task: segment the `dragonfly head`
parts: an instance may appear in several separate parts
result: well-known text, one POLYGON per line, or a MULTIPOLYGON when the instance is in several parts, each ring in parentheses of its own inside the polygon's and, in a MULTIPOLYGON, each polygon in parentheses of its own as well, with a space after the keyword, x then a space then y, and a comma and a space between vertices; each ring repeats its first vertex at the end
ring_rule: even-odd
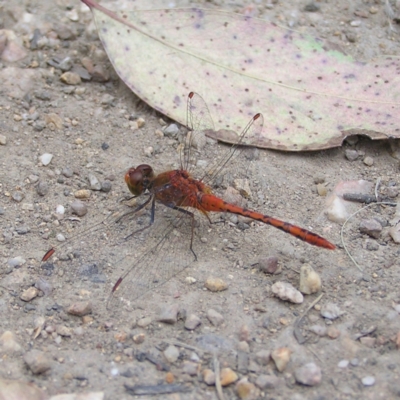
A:
POLYGON ((151 181, 154 176, 154 172, 151 166, 143 164, 135 168, 131 168, 126 172, 125 177, 125 181, 131 193, 137 196, 141 195, 145 190, 149 188, 151 181))

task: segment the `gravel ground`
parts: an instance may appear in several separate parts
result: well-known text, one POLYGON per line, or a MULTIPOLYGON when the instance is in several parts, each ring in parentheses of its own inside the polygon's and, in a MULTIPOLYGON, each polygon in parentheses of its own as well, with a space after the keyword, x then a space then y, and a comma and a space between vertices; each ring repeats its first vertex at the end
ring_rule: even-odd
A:
MULTIPOLYGON (((158 171, 177 167, 178 136, 186 130, 179 126, 175 133, 170 122, 135 97, 117 77, 98 39, 89 11, 77 1, 47 2, 19 0, 0 4, 0 49, 3 55, 0 64, 0 180, 1 264, 0 393, 12 393, 19 399, 43 399, 69 393, 64 399, 128 399, 140 389, 144 398, 154 392, 170 390, 171 394, 154 394, 152 398, 206 399, 233 398, 320 399, 384 399, 400 397, 400 308, 397 228, 400 212, 393 206, 371 205, 347 222, 342 239, 359 266, 346 254, 340 235, 343 218, 332 204, 338 193, 353 192, 374 195, 374 187, 387 202, 396 203, 399 191, 399 164, 396 143, 374 142, 360 136, 349 139, 342 147, 321 152, 292 154, 261 149, 251 163, 251 197, 247 206, 310 229, 331 240, 338 247, 334 252, 308 245, 269 226, 230 216, 212 229, 201 223, 195 249, 198 260, 164 285, 135 300, 128 282, 123 282, 125 301, 106 303, 116 279, 134 263, 135 257, 145 254, 144 271, 170 262, 166 253, 157 253, 164 259, 151 258, 149 252, 168 215, 159 206, 154 229, 125 241, 121 239, 149 218, 148 210, 117 225, 111 211, 122 212, 129 207, 119 200, 129 195, 122 176, 129 167, 148 162, 158 171), (44 252, 56 244, 58 257, 42 263, 44 252), (63 256, 62 248, 74 258, 63 256)), ((204 6, 249 13, 319 36, 336 44, 357 59, 365 61, 380 55, 399 55, 399 27, 388 15, 384 1, 299 1, 276 1, 246 5, 225 1, 207 2, 204 6)), ((189 252, 177 235, 174 250, 184 261, 189 252)), ((206 145, 216 156, 224 151, 225 146, 208 141, 206 145)), ((361 203, 344 203, 350 213, 362 209, 361 203)), ((102 4, 113 10, 123 8, 123 1, 102 4)), ((394 14, 400 15, 400 5, 392 4, 394 14)), ((222 184, 216 193, 229 195, 222 184)))

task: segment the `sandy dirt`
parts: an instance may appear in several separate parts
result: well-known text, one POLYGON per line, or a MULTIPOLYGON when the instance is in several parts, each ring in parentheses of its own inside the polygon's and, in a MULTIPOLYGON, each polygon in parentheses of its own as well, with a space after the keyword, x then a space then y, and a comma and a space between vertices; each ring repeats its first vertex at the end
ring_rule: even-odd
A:
MULTIPOLYGON (((12 49, 11 53, 26 52, 24 59, 0 62, 0 133, 7 141, 0 145, 0 243, 1 265, 0 378, 35 383, 48 397, 63 393, 91 393, 93 398, 118 399, 133 398, 124 385, 170 385, 177 393, 155 395, 151 398, 190 399, 218 399, 215 386, 204 383, 204 370, 215 369, 214 361, 237 374, 237 380, 222 389, 226 399, 242 398, 307 399, 384 399, 400 397, 400 341, 399 248, 389 235, 390 222, 395 216, 395 207, 373 205, 355 216, 347 225, 343 237, 360 270, 344 251, 340 236, 341 225, 326 219, 326 196, 318 194, 317 183, 322 183, 330 194, 340 181, 366 180, 374 187, 379 179, 381 194, 395 203, 398 191, 399 162, 388 142, 358 138, 335 149, 320 152, 294 154, 261 149, 248 161, 251 195, 245 206, 309 229, 331 240, 338 248, 334 251, 317 248, 264 224, 230 216, 211 216, 218 223, 210 227, 204 217, 197 229, 194 244, 197 262, 188 248, 189 229, 173 231, 164 247, 152 251, 165 231, 170 212, 157 205, 154 227, 125 241, 125 236, 148 223, 150 208, 117 223, 114 215, 130 209, 122 200, 130 195, 122 178, 129 167, 150 163, 157 172, 179 167, 178 149, 186 130, 183 126, 176 136, 161 133, 172 123, 143 103, 117 78, 97 36, 90 15, 78 1, 59 2, 19 1, 0 4, 0 27, 14 33, 23 46, 12 49), (280 280, 299 288, 299 271, 303 264, 310 264, 321 278, 322 289, 299 304, 282 301, 272 294, 272 285, 280 280), (85 80, 73 86, 62 82, 58 64, 68 56, 71 70, 90 77, 81 64, 85 57, 100 67, 99 80, 85 80), (164 281, 164 269, 188 264, 187 268, 166 283, 136 299, 138 288, 129 283, 164 281), (138 263, 142 276, 128 277, 121 287, 122 302, 115 298, 106 306, 113 285, 124 272, 138 263), (290 360, 280 373, 268 352, 289 348, 290 360), (71 209, 78 190, 86 190, 90 197, 81 199, 89 212, 80 218, 71 209), (359 231, 360 222, 373 219, 383 226, 375 239, 359 231), (279 274, 267 274, 259 269, 260 261, 273 256, 278 258, 279 274), (92 313, 77 317, 68 311, 71 304, 91 302, 92 313), (208 277, 220 278, 228 285, 225 291, 213 292, 204 287, 208 277), (304 364, 315 363, 314 373, 305 373, 310 385, 300 383, 304 364), (166 307, 175 316, 174 324, 158 321, 166 307), (32 356, 46 366, 39 373, 28 358, 32 350, 40 350, 32 356), (40 258, 54 245, 57 255, 44 264, 40 258), (20 299, 33 287, 38 287, 38 296, 28 301, 20 299), (328 307, 339 315, 334 319, 320 315, 328 307), (197 317, 202 324, 190 330, 184 325, 197 317), (47 152, 53 156, 49 165, 44 166, 40 157, 47 152), (103 190, 95 190, 89 176, 97 177, 103 190), (210 310, 216 310, 223 318, 211 321, 210 310), (136 119, 142 118, 145 125, 135 130, 136 119), (349 161, 348 150, 356 151, 355 161, 349 161), (58 205, 66 208, 63 215, 55 213, 58 205), (310 311, 306 310, 323 293, 322 297, 310 311)), ((303 0, 250 6, 246 10, 277 23, 301 29, 335 43, 361 61, 387 54, 399 55, 399 25, 388 18, 383 1, 316 1, 317 11, 309 13, 303 0)), ((208 140, 198 156, 199 165, 225 154, 227 146, 208 140)), ((202 5, 244 13, 243 4, 216 1, 202 5)), ((218 195, 227 195, 228 177, 214 189, 218 195)), ((121 4, 110 2, 103 4, 114 10, 121 4)), ((352 211, 361 209, 361 204, 354 204, 352 211)))

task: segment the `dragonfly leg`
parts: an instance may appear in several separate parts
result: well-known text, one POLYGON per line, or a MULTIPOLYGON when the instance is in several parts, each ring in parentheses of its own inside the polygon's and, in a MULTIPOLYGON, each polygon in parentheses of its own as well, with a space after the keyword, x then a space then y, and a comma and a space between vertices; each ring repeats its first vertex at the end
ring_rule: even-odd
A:
POLYGON ((150 224, 142 228, 131 233, 124 238, 124 240, 126 240, 134 235, 135 235, 147 229, 152 225, 153 225, 155 217, 155 196, 150 196, 148 200, 139 206, 134 210, 126 213, 117 220, 117 222, 121 220, 121 218, 129 214, 138 212, 140 210, 146 206, 152 199, 151 212, 150 224))

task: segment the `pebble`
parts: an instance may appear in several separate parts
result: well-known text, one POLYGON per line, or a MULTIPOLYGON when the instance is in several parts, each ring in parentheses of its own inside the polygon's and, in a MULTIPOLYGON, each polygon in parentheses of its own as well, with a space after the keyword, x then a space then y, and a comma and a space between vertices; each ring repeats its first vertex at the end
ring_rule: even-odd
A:
POLYGON ((185 360, 183 363, 182 368, 182 372, 186 374, 191 376, 195 376, 198 374, 199 364, 191 361, 185 360))
POLYGON ((287 282, 277 281, 279 282, 274 283, 271 288, 273 294, 282 300, 286 301, 287 300, 293 303, 298 304, 302 303, 304 299, 302 294, 289 283, 287 282))
POLYGON ((380 235, 382 231, 382 226, 377 220, 373 219, 363 219, 360 223, 359 228, 360 232, 368 235, 376 239, 379 238, 380 235))
POLYGON ((13 268, 19 267, 25 264, 26 260, 21 257, 22 256, 18 256, 8 260, 8 265, 13 268))
POLYGON ((49 165, 53 157, 53 155, 49 153, 44 153, 39 157, 39 161, 41 162, 43 166, 45 166, 49 165))
POLYGON ((201 324, 201 320, 200 319, 197 315, 193 314, 189 314, 186 319, 184 327, 188 330, 193 330, 201 324))
POLYGON ((144 333, 141 333, 133 336, 133 340, 135 344, 140 344, 144 342, 146 337, 144 333))
POLYGON ((101 189, 101 185, 99 181, 95 175, 91 174, 89 174, 88 179, 89 177, 90 186, 91 190, 98 191, 102 190, 101 189))
POLYGON ((7 143, 7 137, 4 135, 0 134, 0 145, 6 145, 7 143))
POLYGON ((400 331, 399 331, 396 336, 396 345, 397 349, 400 349, 400 331))
POLYGON ((337 366, 340 368, 347 368, 349 364, 349 360, 344 359, 340 361, 337 366))
POLYGON ((354 20, 350 22, 350 26, 355 27, 359 27, 361 25, 361 21, 359 20, 354 20))
POLYGON ((142 328, 146 328, 148 326, 152 323, 152 319, 149 317, 146 317, 139 319, 137 323, 137 326, 142 328))
POLYGON ((282 378, 280 378, 274 375, 259 375, 256 380, 255 383, 260 389, 271 389, 275 388, 279 386, 283 383, 282 378))
POLYGON ((71 204, 71 209, 72 213, 80 217, 82 217, 87 214, 88 210, 86 204, 79 200, 74 200, 71 204))
POLYGON ((20 299, 23 301, 28 302, 32 300, 38 296, 39 292, 39 290, 35 287, 32 286, 22 292, 20 296, 20 299))
POLYGON ((215 384, 215 373, 210 369, 204 369, 202 373, 203 377, 203 381, 209 386, 211 386, 215 384))
POLYGON ((16 191, 12 193, 12 197, 14 201, 18 202, 18 203, 22 201, 25 196, 26 195, 22 192, 20 191, 16 191))
POLYGON ((185 282, 191 285, 192 284, 196 283, 197 281, 197 279, 193 277, 189 276, 185 278, 185 282))
POLYGON ((326 196, 328 191, 327 192, 327 188, 325 184, 318 184, 317 187, 317 191, 319 196, 325 197, 326 196))
POLYGON ((267 365, 271 359, 271 354, 269 350, 264 349, 259 351, 255 354, 255 359, 258 364, 262 366, 267 365))
POLYGON ((179 131, 180 131, 178 126, 175 124, 169 124, 163 131, 164 135, 168 137, 174 138, 178 135, 179 131))
POLYGON ((213 309, 209 309, 207 312, 207 317, 209 321, 210 321, 212 325, 217 326, 221 325, 224 321, 224 319, 223 315, 222 315, 215 310, 213 309))
POLYGON ((244 341, 249 342, 251 339, 250 334, 250 330, 248 326, 249 325, 244 324, 240 327, 239 334, 239 339, 240 341, 244 341))
POLYGON ((81 302, 78 302, 74 303, 67 308, 67 313, 73 315, 82 317, 83 316, 90 314, 92 311, 92 305, 90 301, 85 301, 81 302))
POLYGON ((81 83, 81 79, 79 75, 77 73, 68 71, 68 72, 63 73, 60 77, 60 80, 64 83, 68 84, 69 85, 77 85, 81 83))
POLYGON ((239 352, 243 352, 248 353, 250 352, 250 348, 248 342, 244 341, 240 341, 238 344, 237 348, 239 352))
POLYGON ((393 226, 389 229, 389 233, 395 243, 400 243, 400 224, 396 224, 398 225, 393 226))
POLYGON ((143 152, 145 153, 143 154, 147 157, 151 157, 154 152, 154 148, 150 146, 148 147, 146 147, 143 152))
POLYGON ((337 339, 340 335, 341 333, 339 329, 333 326, 330 326, 327 330, 326 332, 328 337, 332 339, 337 339))
POLYGON ((56 213, 60 215, 64 215, 65 211, 65 207, 62 205, 57 205, 56 209, 56 213))
POLYGON ((111 191, 112 187, 112 185, 110 181, 108 180, 106 180, 101 183, 101 191, 105 193, 107 193, 111 191))
POLYGON ((45 121, 48 128, 53 131, 57 129, 57 130, 61 130, 63 126, 63 121, 61 117, 55 113, 50 113, 46 115, 45 116, 45 121))
POLYGON ((375 383, 375 378, 372 376, 365 376, 367 377, 363 377, 361 381, 364 386, 373 386, 375 383))
POLYGON ((286 367, 290 360, 291 353, 290 349, 286 347, 282 347, 272 351, 271 356, 279 372, 282 372, 286 367))
POLYGON ((317 292, 321 290, 322 286, 321 279, 318 273, 308 264, 304 264, 300 269, 300 277, 299 290, 304 294, 312 294, 317 292))
POLYGON ((63 168, 61 173, 65 176, 65 177, 70 178, 73 176, 73 170, 71 168, 67 167, 63 168))
POLYGON ((21 206, 22 210, 31 211, 35 210, 34 209, 34 205, 31 203, 23 203, 21 206))
POLYGON ((310 331, 322 337, 326 335, 327 333, 327 327, 325 326, 318 325, 314 325, 309 328, 310 331))
POLYGON ((22 350, 22 346, 18 343, 13 332, 9 331, 6 331, 1 335, 0 340, 0 350, 3 352, 10 354, 18 352, 22 350))
POLYGON ((365 336, 360 338, 360 343, 365 346, 369 348, 374 348, 376 343, 376 338, 368 336, 365 336))
POLYGON ((233 383, 238 380, 238 376, 231 368, 227 367, 228 368, 223 368, 220 373, 220 382, 222 386, 227 386, 233 383))
POLYGON ((308 363, 298 368, 294 371, 294 375, 297 382, 304 385, 310 386, 314 386, 320 383, 322 378, 321 368, 314 363, 308 363))
POLYGON ((236 391, 239 398, 245 400, 254 400, 259 398, 259 390, 253 383, 249 382, 247 377, 243 377, 236 383, 235 388, 236 391))
POLYGON ((180 353, 179 354, 179 350, 176 346, 172 345, 170 345, 163 351, 164 356, 169 363, 173 363, 177 361, 180 353))
POLYGON ((76 191, 74 194, 75 198, 82 199, 86 199, 90 197, 91 193, 89 190, 85 189, 83 189, 76 191))
POLYGON ((354 161, 358 159, 359 154, 357 150, 350 149, 346 149, 345 151, 345 155, 346 159, 350 161, 354 161))
POLYGON ((270 274, 277 274, 281 273, 282 269, 280 265, 279 266, 279 261, 278 257, 274 256, 270 256, 265 258, 261 258, 258 262, 259 268, 262 272, 270 274))
POLYGON ((63 337, 71 337, 72 335, 71 330, 67 327, 64 325, 57 325, 56 330, 57 334, 63 337))
POLYGON ((222 291, 227 289, 228 287, 227 283, 223 280, 219 278, 208 277, 205 283, 205 287, 209 290, 213 292, 217 292, 222 291))
POLYGON ((345 313, 345 312, 341 310, 337 304, 333 303, 327 303, 322 306, 321 311, 321 315, 325 318, 332 320, 336 319, 345 313))
POLYGON ((363 159, 363 163, 367 166, 372 166, 374 163, 374 159, 372 157, 368 156, 367 156, 363 159))
POLYGON ((25 354, 24 356, 24 360, 33 374, 38 375, 36 374, 41 374, 49 370, 51 367, 50 361, 44 353, 38 350, 33 349, 25 354))
POLYGON ((45 181, 40 180, 36 188, 37 193, 41 196, 45 196, 48 192, 49 190, 49 186, 47 182, 45 181))
POLYGON ((64 242, 66 239, 64 235, 60 233, 59 232, 56 236, 57 241, 60 242, 64 242))
POLYGON ((177 322, 177 320, 179 309, 179 305, 175 304, 171 305, 168 305, 162 308, 157 319, 157 321, 170 324, 173 324, 177 322))

